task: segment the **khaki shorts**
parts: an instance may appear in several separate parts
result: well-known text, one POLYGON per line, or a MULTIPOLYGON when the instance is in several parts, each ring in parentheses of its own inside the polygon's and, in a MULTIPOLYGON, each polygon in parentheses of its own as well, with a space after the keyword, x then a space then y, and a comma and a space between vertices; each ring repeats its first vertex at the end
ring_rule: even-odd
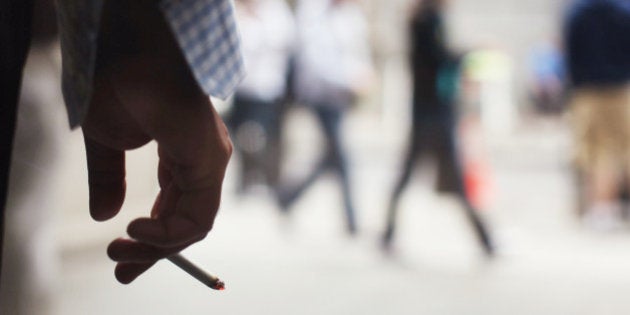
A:
POLYGON ((570 113, 576 139, 576 159, 577 167, 585 174, 592 174, 597 176, 616 177, 620 179, 624 176, 630 176, 630 85, 625 87, 601 89, 591 88, 577 89, 572 97, 570 113))

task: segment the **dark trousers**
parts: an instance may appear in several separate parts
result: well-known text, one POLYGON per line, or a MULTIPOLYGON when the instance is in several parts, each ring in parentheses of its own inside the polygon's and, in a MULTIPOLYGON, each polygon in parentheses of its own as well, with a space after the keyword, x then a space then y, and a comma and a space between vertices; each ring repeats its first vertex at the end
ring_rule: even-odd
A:
POLYGON ((439 117, 435 119, 427 119, 423 121, 414 123, 405 158, 402 171, 393 193, 392 198, 392 203, 396 204, 400 196, 410 180, 412 174, 419 162, 421 157, 431 157, 436 161, 438 170, 437 177, 436 190, 443 192, 447 192, 460 193, 462 182, 460 165, 456 148, 453 121, 439 117))
POLYGON ((0 5, 0 268, 2 261, 2 251, 1 246, 4 236, 4 223, 9 174, 14 135, 18 101, 21 86, 22 72, 30 42, 31 23, 33 10, 33 0, 1 0, 0 5))
POLYGON ((243 192, 253 184, 261 177, 264 183, 273 188, 277 187, 280 167, 280 151, 281 123, 283 112, 282 101, 266 101, 236 93, 232 109, 226 121, 232 135, 236 150, 239 154, 240 178, 239 191, 243 192))
POLYGON ((346 155, 341 142, 341 125, 345 110, 342 106, 328 105, 318 105, 313 107, 324 134, 327 146, 326 152, 321 158, 315 167, 303 181, 294 186, 293 190, 288 194, 288 198, 284 202, 285 206, 293 202, 321 176, 328 171, 333 171, 338 177, 340 181, 348 230, 353 233, 356 231, 356 221, 347 163, 346 155))
POLYGON ((411 139, 401 174, 394 188, 388 210, 386 228, 384 239, 386 246, 391 242, 395 228, 399 202, 402 194, 409 182, 414 169, 422 155, 431 155, 438 163, 437 189, 444 192, 454 192, 461 201, 464 210, 485 252, 489 254, 493 253, 493 247, 486 227, 467 197, 464 184, 462 166, 457 149, 454 121, 449 117, 437 117, 433 119, 429 119, 419 122, 414 122, 411 139))

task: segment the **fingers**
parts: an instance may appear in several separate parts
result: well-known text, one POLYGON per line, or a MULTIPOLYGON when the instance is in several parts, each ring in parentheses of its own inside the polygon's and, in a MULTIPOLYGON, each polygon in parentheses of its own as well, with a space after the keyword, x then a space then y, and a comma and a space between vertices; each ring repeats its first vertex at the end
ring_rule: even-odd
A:
POLYGON ((129 224, 128 232, 131 237, 137 240, 156 246, 171 247, 191 244, 201 240, 206 236, 211 228, 205 228, 189 218, 175 215, 164 220, 159 220, 144 218, 135 220, 129 224))
POLYGON ((107 220, 113 217, 119 212, 124 200, 126 187, 125 178, 125 156, 124 151, 111 149, 96 142, 86 137, 85 142, 87 161, 89 189, 89 201, 90 213, 93 219, 99 221, 107 220))
POLYGON ((108 249, 108 254, 111 259, 118 262, 115 271, 115 275, 119 282, 126 284, 131 282, 148 269, 158 260, 172 255, 179 252, 193 243, 199 241, 205 237, 212 227, 220 201, 221 185, 208 187, 192 191, 182 191, 175 183, 170 181, 170 171, 161 163, 159 174, 162 189, 153 206, 151 218, 143 218, 134 220, 128 227, 128 233, 134 240, 118 239, 111 243, 108 249))
POLYGON ((154 265, 159 260, 177 253, 184 249, 186 246, 175 247, 171 248, 160 248, 131 240, 121 239, 116 239, 108 247, 107 252, 108 256, 114 261, 118 262, 115 269, 115 277, 120 283, 129 284, 139 276, 154 265))
POLYGON ((172 178, 171 171, 168 166, 166 162, 162 160, 160 160, 158 167, 158 178, 159 184, 161 189, 166 189, 167 186, 172 182, 172 178))
POLYGON ((129 284, 134 280, 140 275, 150 268, 155 264, 155 261, 148 263, 117 263, 115 270, 115 276, 118 281, 123 284, 129 284))
POLYGON ((157 217, 136 219, 129 224, 127 232, 133 239, 152 245, 162 247, 171 247, 189 244, 203 239, 211 229, 219 206, 221 187, 211 187, 195 191, 180 191, 172 185, 164 193, 157 208, 164 208, 157 217))
POLYGON ((162 189, 158 195, 155 202, 151 212, 151 219, 164 218, 173 215, 175 212, 182 194, 182 192, 174 185, 169 184, 169 185, 162 189))
POLYGON ((116 278, 123 283, 129 283, 150 267, 154 259, 162 258, 204 238, 212 227, 219 205, 223 178, 232 150, 232 145, 225 126, 206 95, 200 91, 189 72, 179 74, 181 67, 171 62, 161 65, 167 59, 148 57, 122 66, 120 71, 112 74, 110 79, 116 94, 124 108, 141 130, 158 143, 160 162, 158 173, 161 190, 149 217, 135 220, 128 225, 128 235, 137 242, 132 244, 116 244, 112 250, 120 262, 116 268, 116 278))
POLYGON ((107 253, 111 260, 121 263, 151 263, 163 258, 173 255, 183 250, 186 246, 180 246, 169 248, 162 248, 138 242, 133 240, 123 239, 116 239, 108 246, 107 253))

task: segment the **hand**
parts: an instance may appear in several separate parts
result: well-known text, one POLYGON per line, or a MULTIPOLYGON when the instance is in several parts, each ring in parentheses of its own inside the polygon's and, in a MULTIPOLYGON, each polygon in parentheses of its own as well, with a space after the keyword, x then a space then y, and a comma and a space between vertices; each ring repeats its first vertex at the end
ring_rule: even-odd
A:
POLYGON ((157 172, 161 190, 154 203, 150 217, 136 219, 129 224, 127 231, 131 239, 116 239, 108 247, 108 256, 117 262, 114 275, 122 283, 128 284, 149 268, 158 260, 171 255, 204 238, 211 229, 220 203, 222 183, 232 150, 232 146, 225 126, 206 95, 201 92, 181 59, 172 58, 165 61, 164 56, 138 58, 119 62, 107 71, 97 71, 94 94, 90 108, 82 127, 85 140, 88 166, 91 217, 99 221, 108 220, 116 215, 122 206, 125 194, 125 150, 133 149, 155 140, 158 146, 159 165, 157 172))

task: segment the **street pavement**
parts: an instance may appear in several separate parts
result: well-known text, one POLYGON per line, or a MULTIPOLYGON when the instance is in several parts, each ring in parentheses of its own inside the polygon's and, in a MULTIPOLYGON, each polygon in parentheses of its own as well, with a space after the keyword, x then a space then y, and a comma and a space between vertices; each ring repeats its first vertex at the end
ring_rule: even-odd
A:
MULTIPOLYGON (((433 171, 429 164, 419 170, 401 202, 399 229, 393 252, 386 254, 379 249, 379 238, 383 225, 385 206, 400 164, 404 138, 400 130, 385 128, 375 115, 358 111, 347 122, 347 139, 358 206, 360 233, 354 238, 345 233, 338 184, 333 176, 324 177, 297 203, 288 216, 280 215, 271 195, 262 187, 245 196, 235 195, 236 171, 232 164, 227 176, 222 206, 213 231, 204 241, 183 252, 185 256, 225 280, 227 289, 220 292, 208 289, 170 263, 161 261, 130 285, 117 284, 113 275, 114 264, 106 258, 105 249, 109 240, 123 235, 128 219, 147 214, 157 187, 154 177, 154 146, 128 154, 130 196, 119 218, 107 223, 93 223, 87 215, 85 198, 66 198, 81 192, 80 185, 62 190, 63 200, 74 200, 73 211, 66 209, 58 225, 61 255, 60 274, 52 313, 56 315, 91 314, 318 314, 554 314, 626 314, 630 308, 630 234, 626 231, 611 233, 597 233, 581 228, 573 214, 575 198, 569 165, 570 143, 566 126, 559 120, 533 120, 503 138, 488 141, 487 151, 492 167, 493 204, 482 213, 491 224, 498 248, 497 256, 491 260, 482 255, 456 199, 432 192, 433 171)), ((306 112, 298 110, 290 121, 286 167, 295 175, 307 170, 321 142, 315 124, 306 112)), ((77 183, 85 176, 76 170, 81 161, 80 136, 68 145, 64 166, 77 183)))

